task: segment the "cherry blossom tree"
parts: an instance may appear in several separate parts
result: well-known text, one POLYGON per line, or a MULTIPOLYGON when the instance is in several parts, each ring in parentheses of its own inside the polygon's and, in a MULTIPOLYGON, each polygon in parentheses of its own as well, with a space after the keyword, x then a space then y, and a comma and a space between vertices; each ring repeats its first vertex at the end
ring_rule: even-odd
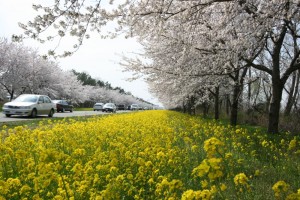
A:
POLYGON ((37 51, 19 44, 11 43, 4 39, 0 42, 1 60, 0 58, 1 66, 0 83, 2 88, 10 95, 12 99, 15 95, 19 95, 25 93, 47 94, 51 97, 61 97, 70 98, 79 101, 83 101, 82 97, 84 97, 82 84, 78 81, 76 76, 70 72, 63 72, 55 62, 47 60, 40 56, 37 51))
POLYGON ((53 89, 53 94, 54 98, 59 99, 65 99, 70 101, 74 104, 76 104, 89 100, 89 96, 92 90, 93 90, 92 87, 86 86, 83 85, 81 81, 79 81, 74 73, 70 71, 64 71, 59 68, 55 72, 52 77, 54 81, 51 87, 52 91, 53 89))
POLYGON ((26 48, 21 45, 14 44, 10 43, 5 39, 3 39, 0 44, 1 58, 1 64, 0 83, 2 88, 10 95, 10 99, 13 99, 15 93, 22 93, 25 89, 24 85, 26 80, 23 78, 29 75, 29 73, 26 69, 27 64, 29 59, 27 51, 28 51, 28 48, 26 48))

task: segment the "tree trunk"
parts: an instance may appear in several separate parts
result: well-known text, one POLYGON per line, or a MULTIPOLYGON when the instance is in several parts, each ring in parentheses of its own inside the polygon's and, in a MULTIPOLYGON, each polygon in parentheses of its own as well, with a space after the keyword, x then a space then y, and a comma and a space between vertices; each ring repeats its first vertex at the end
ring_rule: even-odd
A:
POLYGON ((207 102, 205 102, 202 104, 203 110, 203 117, 206 118, 208 114, 209 108, 209 106, 207 102))
POLYGON ((299 78, 299 74, 298 72, 294 72, 292 79, 292 84, 288 93, 289 93, 288 98, 288 100, 285 108, 284 115, 287 116, 291 113, 292 108, 296 100, 296 98, 298 94, 299 78))
POLYGON ((230 100, 230 96, 228 95, 226 95, 226 113, 228 117, 230 114, 231 104, 230 100))
POLYGON ((236 126, 237 123, 238 111, 239 94, 240 91, 239 90, 240 88, 238 84, 236 83, 234 87, 233 93, 233 97, 232 101, 231 110, 230 121, 231 125, 236 126))
POLYGON ((235 84, 234 87, 233 92, 233 96, 231 108, 231 114, 230 119, 231 125, 236 126, 237 124, 238 112, 239 106, 238 108, 239 103, 240 95, 243 89, 244 79, 246 75, 248 69, 249 68, 245 67, 242 72, 241 77, 240 75, 240 71, 237 71, 234 77, 235 84))
POLYGON ((279 132, 279 125, 280 107, 280 103, 282 98, 283 84, 280 83, 280 81, 274 81, 272 85, 272 94, 273 92, 272 99, 270 105, 269 116, 268 133, 272 133, 274 134, 279 132))
MULTIPOLYGON (((251 97, 252 95, 251 88, 252 90, 251 85, 253 83, 249 82, 248 85, 248 93, 247 102, 248 106, 247 104, 247 109, 248 111, 251 107, 251 97)), ((250 81, 251 79, 251 68, 249 68, 249 70, 248 74, 250 81)))
POLYGON ((183 109, 183 113, 186 113, 186 105, 184 101, 183 100, 183 105, 182 103, 183 109))
POLYGON ((273 66, 272 73, 272 99, 270 105, 269 116, 268 133, 270 133, 274 134, 279 132, 279 126, 280 106, 284 85, 287 79, 287 76, 284 76, 285 81, 282 81, 281 77, 280 66, 280 54, 284 38, 287 31, 287 27, 285 26, 284 26, 281 31, 280 37, 278 39, 274 44, 273 52, 272 57, 272 62, 273 66))
POLYGON ((187 98, 187 111, 190 115, 194 114, 195 116, 195 98, 192 94, 192 96, 187 98))
POLYGON ((10 93, 9 91, 10 97, 10 101, 12 101, 14 96, 14 90, 12 89, 10 93))
POLYGON ((192 95, 190 99, 190 113, 191 115, 195 115, 196 114, 195 101, 196 100, 194 96, 192 95))

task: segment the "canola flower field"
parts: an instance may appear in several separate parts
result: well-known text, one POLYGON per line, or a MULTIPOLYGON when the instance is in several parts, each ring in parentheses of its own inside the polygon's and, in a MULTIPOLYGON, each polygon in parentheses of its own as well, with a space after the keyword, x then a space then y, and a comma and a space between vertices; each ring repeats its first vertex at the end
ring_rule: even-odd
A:
POLYGON ((201 199, 276 199, 300 200, 300 140, 299 135, 294 136, 288 133, 281 135, 271 136, 261 131, 229 126, 213 121, 205 120, 198 116, 192 116, 171 111, 145 111, 125 114, 93 117, 83 121, 67 118, 61 121, 42 121, 37 128, 24 127, 20 126, 10 129, 4 126, 1 132, 0 157, 0 199, 15 200, 24 199, 76 199, 82 200, 91 199, 115 199, 164 199, 173 200, 180 199, 184 200, 201 199))

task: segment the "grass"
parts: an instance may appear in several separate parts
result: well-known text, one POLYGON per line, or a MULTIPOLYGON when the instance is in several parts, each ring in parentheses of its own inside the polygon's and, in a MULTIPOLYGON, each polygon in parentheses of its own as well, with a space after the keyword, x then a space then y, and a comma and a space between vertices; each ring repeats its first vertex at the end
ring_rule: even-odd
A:
MULTIPOLYGON (((75 117, 57 118, 38 118, 27 120, 18 121, 0 122, 0 132, 3 128, 3 126, 7 127, 4 129, 12 129, 19 126, 25 126, 31 129, 32 129, 36 128, 40 126, 40 122, 45 122, 58 123, 61 121, 68 121, 72 120, 81 121, 83 122, 94 116, 73 116, 75 117)), ((103 115, 99 115, 100 118, 103 115)))
POLYGON ((74 111, 93 111, 93 108, 84 108, 76 107, 75 106, 74 111))

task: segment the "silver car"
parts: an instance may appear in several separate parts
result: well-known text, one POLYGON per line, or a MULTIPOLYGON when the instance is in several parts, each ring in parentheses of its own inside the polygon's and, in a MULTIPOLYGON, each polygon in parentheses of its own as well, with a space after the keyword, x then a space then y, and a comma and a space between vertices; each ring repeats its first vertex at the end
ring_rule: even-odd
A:
POLYGON ((130 106, 130 110, 139 110, 139 108, 138 104, 133 104, 130 106))
POLYGON ((104 103, 95 103, 93 107, 94 111, 101 111, 103 107, 104 103))
POLYGON ((55 111, 55 105, 48 96, 44 95, 27 94, 23 94, 19 96, 16 99, 11 102, 5 103, 3 106, 3 113, 7 116, 5 117, 10 117, 11 115, 15 115, 28 116, 35 117, 38 115, 47 115, 50 117, 52 117, 55 111))
POLYGON ((105 112, 111 112, 115 113, 117 109, 116 105, 113 103, 107 103, 103 106, 102 111, 105 112))

